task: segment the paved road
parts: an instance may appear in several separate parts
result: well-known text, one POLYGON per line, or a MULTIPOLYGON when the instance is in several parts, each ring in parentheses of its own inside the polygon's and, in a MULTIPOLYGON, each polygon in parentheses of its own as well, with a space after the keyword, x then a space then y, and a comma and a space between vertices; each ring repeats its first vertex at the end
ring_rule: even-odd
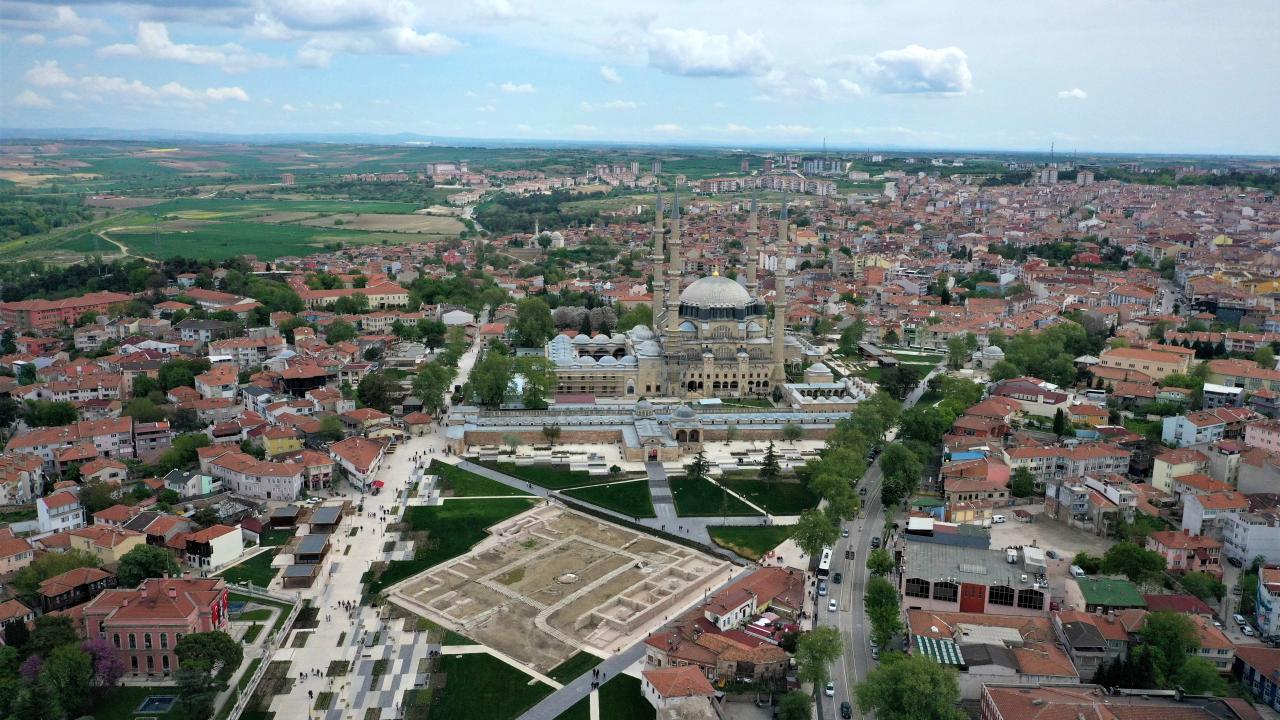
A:
MULTIPOLYGON (((831 597, 838 601, 839 609, 833 613, 827 610, 827 598, 821 598, 815 611, 818 623, 838 627, 844 642, 844 652, 833 668, 832 676, 835 687, 834 697, 822 696, 818 705, 819 717, 839 718, 839 703, 847 701, 852 705, 854 718, 869 718, 873 716, 859 713, 853 694, 855 686, 864 680, 874 665, 869 646, 870 626, 866 615, 863 595, 870 574, 865 565, 872 537, 884 535, 885 515, 880 492, 883 477, 878 458, 864 475, 858 487, 865 488, 863 511, 857 519, 843 523, 842 527, 849 530, 850 536, 839 540, 834 548, 833 572, 843 573, 843 583, 829 585, 831 597), (845 550, 854 550, 854 559, 845 560, 845 550)), ((935 374, 931 372, 903 402, 904 410, 914 405, 927 389, 927 382, 935 374)), ((894 432, 887 438, 892 441, 894 432)))
POLYGON ((668 525, 675 528, 682 524, 677 521, 677 516, 674 506, 672 493, 666 472, 661 462, 652 461, 646 462, 645 467, 648 478, 648 486, 657 517, 657 521, 664 526, 668 525))

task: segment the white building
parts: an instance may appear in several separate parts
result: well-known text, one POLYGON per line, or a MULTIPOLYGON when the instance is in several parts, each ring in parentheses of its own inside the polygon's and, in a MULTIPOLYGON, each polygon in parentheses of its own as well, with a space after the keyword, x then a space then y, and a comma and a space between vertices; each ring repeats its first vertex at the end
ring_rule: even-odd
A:
POLYGON ((1266 563, 1280 563, 1280 517, 1270 513, 1236 512, 1221 513, 1218 519, 1223 544, 1222 553, 1226 558, 1236 560, 1246 565, 1259 556, 1266 558, 1266 563))
POLYGON ((86 526, 85 511, 76 493, 69 490, 62 490, 36 500, 38 530, 42 536, 86 526))
POLYGON ((218 524, 189 535, 186 539, 186 563, 193 568, 206 572, 222 567, 237 559, 242 553, 244 549, 243 535, 239 528, 218 524))

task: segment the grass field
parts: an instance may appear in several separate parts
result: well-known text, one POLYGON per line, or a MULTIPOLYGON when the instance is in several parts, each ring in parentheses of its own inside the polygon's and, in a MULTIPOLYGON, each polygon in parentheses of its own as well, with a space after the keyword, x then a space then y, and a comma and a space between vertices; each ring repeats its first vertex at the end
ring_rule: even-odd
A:
POLYGON ((488 654, 445 655, 441 659, 441 671, 446 675, 446 683, 432 704, 430 713, 431 717, 452 720, 511 720, 553 692, 551 687, 541 683, 530 684, 530 677, 502 661, 488 654))
POLYGON ((280 212, 314 213, 357 213, 408 214, 422 208, 415 203, 347 200, 288 200, 204 198, 185 198, 171 200, 147 207, 144 211, 149 214, 172 215, 189 219, 211 219, 252 218, 280 212))
MULTIPOLYGON (((93 703, 92 716, 97 720, 133 720, 136 716, 134 711, 149 695, 175 695, 176 688, 172 687, 120 686, 112 689, 102 698, 93 703)), ((160 713, 149 711, 143 715, 148 717, 163 718, 167 720, 185 720, 185 715, 176 707, 168 713, 160 713)))
POLYGON ((789 538, 795 527, 778 525, 765 527, 759 526, 749 527, 727 526, 707 527, 711 538, 716 544, 732 551, 749 560, 760 560, 766 552, 772 550, 789 538))
POLYGON ((267 587, 277 574, 277 570, 271 567, 271 563, 276 554, 276 551, 266 551, 217 574, 229 583, 243 583, 250 582, 257 587, 267 587))
MULTIPOLYGON (((602 720, 656 720, 656 711, 644 698, 641 692, 640 681, 628 675, 620 675, 607 681, 599 690, 599 715, 602 720)), ((589 698, 584 698, 557 717, 556 720, 590 720, 589 698)))
POLYGON ((638 480, 566 490, 564 495, 636 518, 651 518, 656 516, 646 478, 638 480))
POLYGON ((786 481, 771 482, 752 478, 741 478, 725 477, 720 480, 721 484, 738 493, 770 513, 777 515, 798 515, 803 511, 817 506, 819 498, 800 482, 786 481))
POLYGON ((340 243, 346 245, 374 244, 383 240, 403 242, 413 236, 308 227, 285 224, 272 224, 233 220, 185 222, 180 230, 169 224, 163 224, 154 232, 149 228, 110 231, 107 236, 124 244, 135 254, 164 258, 177 256, 207 259, 225 259, 249 253, 267 261, 289 255, 305 255, 320 251, 325 244, 340 243))
POLYGON ((453 491, 453 497, 498 496, 527 496, 527 493, 453 465, 432 459, 428 471, 441 477, 441 489, 453 491))
POLYGON ((737 498, 730 495, 717 485, 709 480, 697 480, 681 477, 670 480, 674 502, 678 515, 689 517, 702 516, 716 516, 727 515, 736 516, 761 514, 737 498))
POLYGON ((601 482, 601 478, 595 477, 584 471, 571 471, 562 466, 530 465, 525 466, 502 462, 485 464, 490 468, 549 489, 562 489, 585 484, 591 484, 601 482))
POLYGON ((368 592, 376 593, 393 584, 435 565, 464 553, 486 536, 488 527, 502 520, 528 510, 536 504, 535 500, 522 498, 453 501, 439 506, 412 506, 405 511, 405 520, 414 532, 427 532, 429 536, 424 547, 416 547, 414 560, 391 561, 381 576, 368 582, 368 592))
POLYGON ((581 651, 548 672, 547 675, 558 682, 566 684, 597 665, 601 662, 600 658, 585 651, 581 651))

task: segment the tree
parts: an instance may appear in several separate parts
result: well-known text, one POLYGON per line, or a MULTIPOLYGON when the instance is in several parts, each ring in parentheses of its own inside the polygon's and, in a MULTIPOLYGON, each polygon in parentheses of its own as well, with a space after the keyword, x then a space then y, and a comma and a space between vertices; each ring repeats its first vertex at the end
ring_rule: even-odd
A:
POLYGON ((1162 611, 1149 613, 1145 618, 1141 631, 1142 644, 1140 649, 1149 654, 1155 671, 1155 681, 1158 686, 1167 687, 1171 686, 1184 666, 1189 653, 1200 647, 1199 636, 1193 623, 1187 616, 1175 612, 1162 611))
POLYGON ((820 626, 798 637, 794 659, 797 668, 796 673, 797 677, 802 683, 807 682, 817 686, 825 684, 829 678, 829 665, 841 656, 843 645, 839 632, 836 628, 828 626, 820 626))
POLYGON ((895 505, 908 498, 915 492, 923 471, 923 465, 917 456, 903 444, 895 443, 887 447, 880 460, 880 465, 884 478, 881 489, 884 505, 895 505))
POLYGON ((1019 465, 1013 472, 1008 486, 1012 495, 1015 497, 1022 498, 1030 496, 1034 493, 1034 477, 1028 468, 1019 465))
POLYGON ((355 327, 352 324, 342 320, 334 320, 325 329, 325 338, 328 343, 333 344, 349 341, 355 338, 357 334, 355 327))
POLYGON ((1275 370, 1275 353, 1270 346, 1261 346, 1255 352, 1253 356, 1254 361, 1263 369, 1271 370, 1275 370))
POLYGON ((1015 365, 1007 360, 1000 360, 993 365, 988 372, 989 379, 995 382, 1022 376, 1020 369, 1015 365))
POLYGON ((895 566, 893 559, 885 549, 881 548, 871 550, 866 561, 866 566, 873 575, 880 576, 887 575, 895 566))
POLYGON ((121 586, 132 588, 139 586, 143 581, 150 578, 177 577, 181 571, 172 553, 158 546, 143 543, 134 548, 121 557, 117 571, 117 577, 121 586))
POLYGON ((80 491, 80 500, 86 511, 90 515, 116 504, 114 496, 116 488, 112 485, 102 480, 94 478, 82 484, 80 491))
POLYGON ((90 655, 74 644, 65 644, 54 649, 47 658, 39 677, 39 682, 49 688, 51 694, 57 697, 64 710, 70 713, 77 713, 85 706, 94 677, 93 661, 90 655))
POLYGON ((635 303, 618 318, 616 329, 617 332, 625 332, 637 326, 644 326, 648 327, 652 325, 652 307, 647 303, 635 303))
POLYGON ((433 351, 444 343, 447 331, 447 327, 440 320, 423 320, 418 323, 418 334, 422 342, 428 349, 433 351))
POLYGON ((125 409, 122 414, 133 418, 135 423, 152 423, 166 419, 166 414, 150 400, 145 398, 136 398, 131 401, 125 409))
POLYGON ((960 701, 960 691, 956 672, 939 664, 931 658, 923 655, 906 656, 898 653, 886 653, 881 659, 880 664, 872 669, 864 682, 858 684, 855 691, 860 710, 864 713, 874 713, 879 720, 918 720, 926 717, 932 720, 963 720, 968 716, 956 706, 960 701))
POLYGON ((955 421, 956 415, 948 408, 923 405, 915 405, 901 414, 901 430, 900 437, 918 440, 934 446, 939 443, 955 421))
POLYGON ((882 342, 886 345, 895 345, 899 343, 899 337, 897 331, 890 329, 882 335, 882 342))
POLYGON ((70 644, 77 643, 79 639, 74 622, 70 617, 65 616, 43 615, 35 619, 34 627, 29 641, 25 650, 30 654, 39 656, 47 661, 57 648, 70 644))
POLYGON ((1072 564, 1078 567, 1088 574, 1098 574, 1101 570, 1102 564, 1102 560, 1085 552, 1080 552, 1072 559, 1072 564))
POLYGON ((423 365, 414 378, 412 388, 415 397, 422 401, 424 409, 433 414, 441 412, 447 406, 445 397, 449 390, 455 371, 435 361, 423 365))
POLYGON ((6 328, 0 336, 0 355, 8 355, 15 354, 17 350, 15 338, 15 333, 13 328, 6 328))
POLYGON ((1226 592, 1226 586, 1213 576, 1203 572, 1191 572, 1181 576, 1181 584, 1186 591, 1206 601, 1212 599, 1220 601, 1226 592))
POLYGON ((898 592, 884 576, 875 575, 868 581, 864 598, 867 614, 872 627, 872 638, 882 647, 887 647, 893 636, 902 630, 898 592))
POLYGON ((208 446, 211 442, 210 438, 204 433, 188 433, 177 436, 172 442, 171 447, 162 454, 159 464, 160 468, 165 471, 187 467, 194 464, 198 459, 197 449, 208 446))
POLYGON ((544 300, 533 296, 520 301, 517 305, 517 313, 512 327, 517 345, 521 347, 532 347, 539 348, 555 334, 555 326, 552 320, 550 309, 544 300))
POLYGON ((920 383, 920 373, 916 366, 900 364, 881 368, 880 387, 894 398, 903 399, 920 383))
POLYGON ((1113 574, 1122 574, 1135 583, 1156 579, 1164 572, 1166 565, 1165 557, 1156 552, 1143 549, 1133 542, 1120 542, 1108 548, 1103 557, 1101 571, 1113 574))
POLYGON ((183 716, 196 720, 204 720, 212 715, 213 706, 219 690, 219 686, 210 675, 206 668, 199 663, 193 663, 190 667, 184 661, 175 674, 178 699, 177 705, 183 716))
POLYGON ((320 428, 318 435, 323 439, 332 442, 336 442, 342 440, 345 436, 345 430, 341 421, 337 415, 330 414, 320 418, 320 428))
POLYGON ((177 408, 172 411, 170 418, 170 425, 173 430, 180 433, 186 433, 195 432, 203 429, 206 423, 200 420, 198 413, 194 408, 177 408))
POLYGON ((101 687, 114 687, 127 670, 126 664, 120 651, 116 648, 106 638, 92 638, 84 642, 81 647, 91 657, 95 684, 101 687))
POLYGON ((215 672, 219 681, 225 682, 239 666, 243 658, 243 645, 221 630, 184 635, 177 643, 174 651, 183 667, 189 664, 201 665, 211 672, 215 672))
POLYGON ((1175 677, 1175 684, 1187 693, 1198 695, 1208 695, 1221 696, 1225 694, 1227 689, 1227 684, 1214 665, 1202 657, 1188 657, 1175 677))
POLYGON ((802 512, 793 532, 792 538, 800 549, 810 556, 816 556, 820 554, 823 548, 834 545, 839 535, 838 529, 824 512, 816 509, 810 509, 802 512))
POLYGON ((391 412, 393 404, 399 396, 401 392, 399 383, 383 373, 379 372, 372 372, 362 378, 357 388, 357 396, 363 405, 386 413, 391 412))
POLYGON ((210 369, 210 361, 206 358, 197 358, 193 359, 177 359, 169 361, 161 365, 157 372, 157 380, 164 392, 180 386, 194 387, 194 379, 196 375, 206 372, 210 369))
POLYGON ((863 340, 867 326, 864 317, 859 313, 849 325, 845 327, 841 333, 838 347, 841 354, 848 356, 856 356, 859 350, 858 346, 863 340))
POLYGON ((782 696, 778 703, 777 710, 777 720, 809 720, 812 716, 812 698, 806 693, 799 691, 791 691, 782 696))
POLYGON ((24 403, 23 420, 30 427, 51 427, 68 425, 76 422, 78 418, 78 412, 73 404, 66 402, 57 402, 41 400, 29 400, 24 403))
POLYGON ((710 465, 703 450, 699 450, 688 464, 685 465, 685 477, 691 480, 707 480, 710 465))
POLYGON ((19 596, 32 599, 37 595, 40 583, 47 578, 72 570, 84 567, 100 567, 102 563, 98 557, 86 551, 75 549, 60 553, 46 553, 36 558, 33 562, 17 571, 9 583, 19 596))
POLYGON ((972 351, 968 347, 963 336, 954 335, 948 339, 946 346, 947 348, 947 366, 954 370, 957 370, 963 367, 967 361, 972 351))
POLYGON ((804 437, 804 431, 802 427, 795 423, 787 422, 782 429, 782 435, 785 440, 792 442, 799 440, 804 437))
POLYGON ((554 366, 550 360, 543 356, 528 356, 517 359, 515 366, 516 370, 523 378, 522 402, 527 409, 546 409, 549 405, 548 400, 554 393, 556 386, 556 375, 554 366))
MULTIPOLYGON (((4 643, 7 649, 20 648, 26 645, 30 637, 30 632, 25 622, 14 622, 5 626, 3 635, 4 643)), ((0 677, 5 676, 1 672, 0 677)))
POLYGON ((773 441, 768 444, 762 463, 762 466, 759 473, 759 479, 770 482, 776 481, 780 476, 780 465, 773 441))
POLYGON ((353 293, 353 294, 341 297, 333 304, 332 309, 336 314, 343 315, 356 315, 368 312, 370 308, 368 297, 363 293, 353 293))
POLYGON ((549 443, 554 444, 561 434, 561 428, 558 426, 544 426, 542 429, 542 433, 549 443))
POLYGON ((504 402, 512 377, 512 365, 510 357, 490 349, 481 360, 474 366, 468 383, 471 393, 475 395, 479 404, 487 408, 498 408, 504 402))
POLYGON ((1066 415, 1062 408, 1058 408, 1055 413, 1053 420, 1053 430, 1054 434, 1060 437, 1067 434, 1068 427, 1069 427, 1066 415))

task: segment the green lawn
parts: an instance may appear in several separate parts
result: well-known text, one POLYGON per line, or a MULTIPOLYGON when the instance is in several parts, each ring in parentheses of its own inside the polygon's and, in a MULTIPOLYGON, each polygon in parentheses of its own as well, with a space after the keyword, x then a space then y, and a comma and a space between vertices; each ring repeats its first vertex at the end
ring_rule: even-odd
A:
POLYGON ((277 570, 271 567, 272 560, 276 556, 276 551, 266 551, 217 574, 229 583, 242 583, 251 582, 255 587, 266 588, 277 574, 277 570))
POLYGON ((548 672, 548 676, 562 684, 566 684, 602 662, 599 657, 587 652, 581 651, 548 672))
POLYGON ((413 531, 430 533, 424 547, 416 547, 414 560, 392 561, 379 578, 368 581, 368 592, 374 593, 380 592, 387 587, 426 569, 464 553, 486 536, 488 527, 500 521, 530 509, 537 501, 525 498, 502 498, 452 501, 439 506, 415 506, 407 508, 404 518, 413 531))
POLYGON ((431 717, 451 720, 509 720, 518 716, 553 691, 551 687, 541 683, 529 684, 532 678, 489 654, 444 655, 441 660, 441 670, 446 676, 445 687, 441 690, 431 708, 431 717))
POLYGON ((642 695, 640 681, 628 675, 618 675, 604 683, 599 692, 600 718, 611 720, 656 720, 656 711, 642 695))
POLYGON ((527 481, 533 484, 550 489, 562 489, 585 484, 599 483, 607 478, 594 477, 585 471, 570 471, 564 466, 532 465, 518 465, 511 463, 484 463, 489 467, 498 471, 527 481))
POLYGON ((268 620, 272 615, 272 610, 265 608, 258 609, 242 612, 234 620, 247 622, 258 621, 268 620))
POLYGON ((259 535, 259 544, 263 546, 276 546, 283 545, 295 535, 295 530, 291 528, 289 529, 278 529, 266 530, 259 535))
POLYGON ((334 200, 286 200, 210 198, 181 198, 146 207, 143 211, 147 213, 193 215, 201 218, 210 217, 221 219, 260 217, 271 213, 288 212, 410 214, 421 208, 417 203, 372 201, 334 200))
POLYGON ((760 526, 718 526, 708 527, 708 531, 713 542, 750 560, 760 560, 765 553, 774 549, 791 535, 795 526, 781 526, 775 525, 766 527, 760 526))
MULTIPOLYGON (((172 696, 176 694, 176 687, 118 686, 110 691, 105 697, 93 703, 92 716, 97 720, 134 720, 137 707, 150 695, 165 695, 172 696)), ((147 717, 164 718, 168 720, 185 720, 185 715, 176 708, 168 713, 147 712, 143 715, 147 717)))
POLYGON ((237 601, 271 606, 279 610, 270 630, 274 632, 280 628, 291 611, 293 606, 289 604, 282 602, 267 600, 239 593, 233 590, 228 593, 229 600, 233 602, 237 601))
POLYGON ((453 497, 498 496, 527 496, 527 493, 461 468, 433 459, 428 471, 441 477, 441 489, 453 491, 453 497))
POLYGON ((726 477, 721 479, 721 484, 740 494, 773 515, 798 515, 804 510, 816 507, 820 499, 802 483, 794 481, 783 481, 771 482, 753 478, 726 477))
POLYGON ((562 494, 635 518, 651 518, 656 516, 648 486, 647 478, 633 481, 566 490, 562 494))
POLYGON ((558 716, 555 720, 590 720, 589 697, 584 697, 558 716))
POLYGON ((745 515, 760 515, 757 511, 737 498, 727 493, 720 487, 709 480, 696 480, 683 477, 670 479, 674 502, 678 515, 688 517, 730 515, 736 516, 745 515))

